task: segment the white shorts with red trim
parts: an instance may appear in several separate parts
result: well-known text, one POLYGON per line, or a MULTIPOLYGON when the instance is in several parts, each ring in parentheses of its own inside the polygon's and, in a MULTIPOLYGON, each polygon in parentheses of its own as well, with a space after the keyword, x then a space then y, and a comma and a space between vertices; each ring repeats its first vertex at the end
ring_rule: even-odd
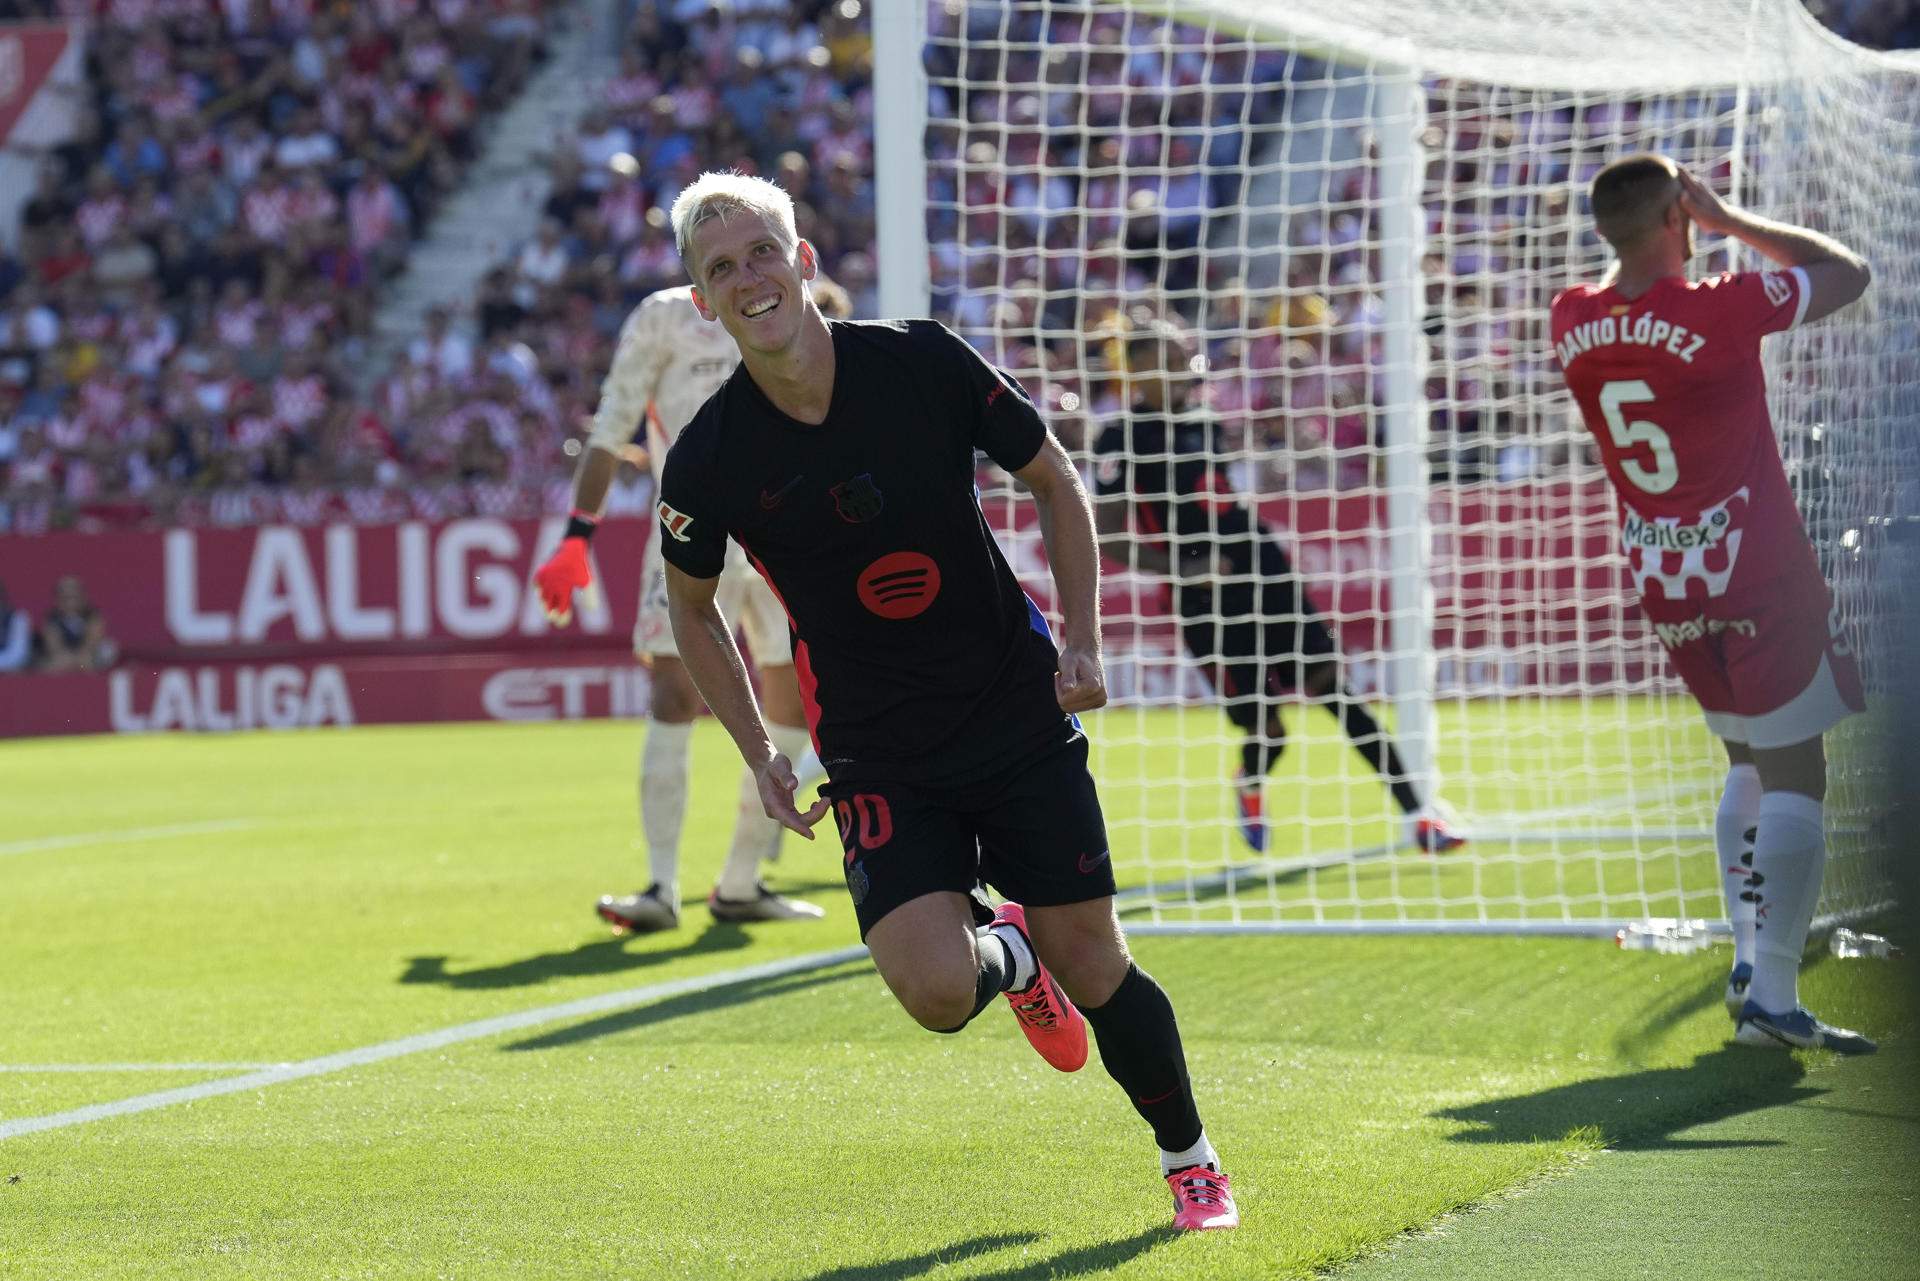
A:
POLYGON ((1702 709, 1710 730, 1723 739, 1761 749, 1781 748, 1819 737, 1851 714, 1865 710, 1862 680, 1825 582, 1811 574, 1776 580, 1751 590, 1701 602, 1642 601, 1644 609, 1673 664, 1702 709))
MULTIPOLYGON (((757 670, 794 663, 786 613, 768 585, 732 545, 715 596, 722 615, 745 636, 747 654, 757 670)), ((633 639, 635 655, 644 661, 656 657, 679 657, 668 616, 664 568, 657 537, 649 541, 643 557, 641 592, 633 639)))

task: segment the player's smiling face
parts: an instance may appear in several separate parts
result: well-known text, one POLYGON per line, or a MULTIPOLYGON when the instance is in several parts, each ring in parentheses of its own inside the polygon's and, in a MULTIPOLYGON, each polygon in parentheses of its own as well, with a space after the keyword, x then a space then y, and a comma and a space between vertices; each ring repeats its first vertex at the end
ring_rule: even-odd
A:
POLYGON ((800 332, 807 302, 804 282, 813 278, 817 269, 812 246, 804 240, 788 245, 778 229, 753 212, 741 211, 701 223, 692 235, 692 257, 698 268, 694 300, 705 318, 717 319, 742 348, 771 353, 786 348, 800 332))

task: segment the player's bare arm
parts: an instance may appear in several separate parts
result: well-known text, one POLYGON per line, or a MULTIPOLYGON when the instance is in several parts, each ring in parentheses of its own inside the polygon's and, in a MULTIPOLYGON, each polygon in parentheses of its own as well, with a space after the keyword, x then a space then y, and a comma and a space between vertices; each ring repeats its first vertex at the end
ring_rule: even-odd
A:
POLYGON ((564 538, 552 556, 534 572, 534 581, 549 621, 563 627, 571 620, 574 593, 590 588, 593 576, 586 548, 597 526, 611 483, 622 459, 644 466, 646 452, 634 449, 631 442, 640 429, 658 373, 660 353, 648 338, 653 332, 643 314, 647 304, 642 304, 623 326, 620 345, 603 384, 591 438, 575 476, 572 505, 564 538))
POLYGON ((732 633, 716 602, 718 578, 699 578, 686 574, 669 562, 665 567, 669 619, 682 661, 705 702, 733 739, 742 756, 755 774, 767 816, 810 840, 815 838, 812 828, 827 811, 830 802, 822 799, 802 813, 793 800, 799 784, 791 760, 774 749, 732 633))
POLYGON ((621 455, 598 445, 589 445, 585 451, 575 477, 572 498, 572 509, 598 517, 603 509, 607 494, 622 459, 621 455))
POLYGON ((1811 286, 1809 300, 1802 323, 1818 320, 1857 300, 1872 280, 1869 266, 1856 252, 1833 238, 1813 230, 1765 218, 1725 202, 1705 182, 1685 169, 1677 170, 1678 203, 1695 224, 1708 233, 1731 235, 1782 267, 1803 269, 1811 286))
POLYGON ((568 531, 553 556, 534 573, 549 621, 563 627, 571 621, 573 594, 591 586, 592 573, 585 546, 600 516, 613 479, 622 460, 644 468, 649 460, 645 449, 630 445, 617 452, 599 444, 588 444, 576 473, 568 531))
POLYGON ((1056 682, 1056 699, 1064 712, 1096 710, 1107 702, 1102 662, 1098 594, 1098 555, 1093 514, 1078 473, 1056 439, 1049 432, 1034 459, 1014 474, 1031 491, 1039 513, 1039 523, 1064 621, 1056 682))
POLYGON ((1120 495, 1093 499, 1100 552, 1115 563, 1127 566, 1134 571, 1165 577, 1172 575, 1173 567, 1171 558, 1165 547, 1158 543, 1137 538, 1129 527, 1128 512, 1129 500, 1120 495))

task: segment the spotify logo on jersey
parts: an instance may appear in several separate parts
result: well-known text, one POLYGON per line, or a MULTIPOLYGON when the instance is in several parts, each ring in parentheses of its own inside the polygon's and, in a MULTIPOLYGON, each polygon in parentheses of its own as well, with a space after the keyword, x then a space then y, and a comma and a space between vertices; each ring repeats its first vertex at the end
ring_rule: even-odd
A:
POLYGON ((938 595, 941 583, 939 568, 931 558, 921 553, 904 551, 887 554, 872 562, 859 576, 858 590, 861 601, 874 615, 893 620, 909 619, 923 613, 938 595))

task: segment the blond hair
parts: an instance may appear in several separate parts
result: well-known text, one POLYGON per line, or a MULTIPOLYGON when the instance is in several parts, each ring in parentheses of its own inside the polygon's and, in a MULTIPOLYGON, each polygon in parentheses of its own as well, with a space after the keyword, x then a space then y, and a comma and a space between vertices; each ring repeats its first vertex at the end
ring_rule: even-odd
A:
POLYGON ((694 231, 705 222, 715 219, 724 221, 735 212, 750 212, 772 228, 785 247, 791 250, 798 242, 793 200, 785 190, 767 179, 731 171, 709 171, 681 191, 672 205, 670 216, 677 249, 683 263, 698 284, 697 266, 689 259, 694 231))

